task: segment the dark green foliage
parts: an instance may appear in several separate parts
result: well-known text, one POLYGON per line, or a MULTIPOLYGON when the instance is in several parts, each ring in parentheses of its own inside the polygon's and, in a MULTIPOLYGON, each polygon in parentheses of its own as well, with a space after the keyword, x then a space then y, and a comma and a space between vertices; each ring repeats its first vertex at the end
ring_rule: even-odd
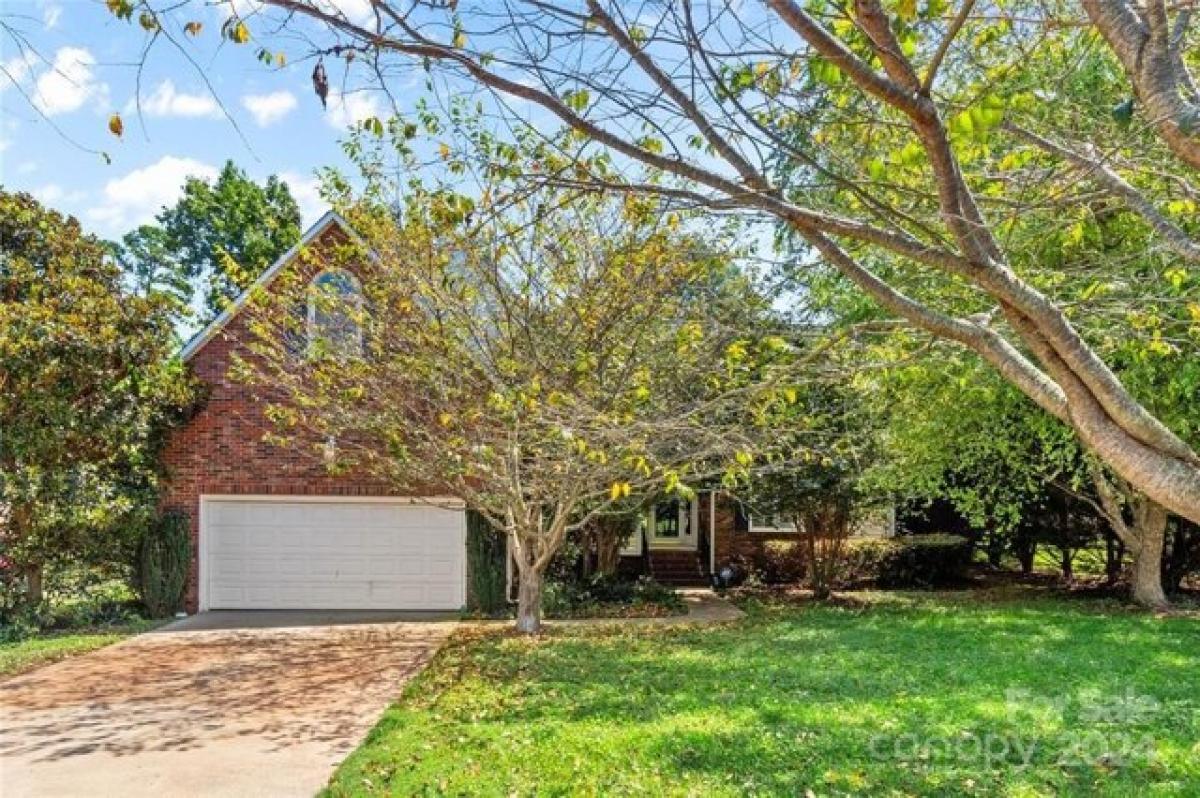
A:
POLYGON ((40 614, 42 599, 72 592, 72 579, 55 580, 80 568, 128 567, 144 517, 154 505, 158 473, 157 453, 166 430, 192 398, 192 381, 173 355, 178 343, 172 324, 174 304, 158 292, 143 296, 128 292, 105 244, 84 232, 77 221, 44 207, 29 195, 0 191, 0 556, 1 604, 20 604, 40 614))
POLYGON ((499 614, 506 607, 505 586, 505 541, 503 535, 497 530, 478 512, 467 511, 468 611, 490 615, 499 614))
POLYGON ((1175 517, 1169 522, 1164 551, 1162 568, 1164 588, 1170 593, 1177 593, 1187 577, 1200 573, 1200 525, 1175 517))
POLYGON ((800 582, 805 576, 805 556, 803 546, 798 538, 787 540, 768 540, 748 554, 734 558, 734 565, 747 577, 766 584, 783 584, 800 582))
POLYGON ((676 592, 646 576, 633 581, 614 576, 597 574, 589 578, 560 581, 548 580, 544 590, 543 602, 546 615, 553 617, 578 617, 634 615, 665 615, 682 613, 686 607, 676 592))
POLYGON ((850 545, 849 562, 851 577, 856 580, 870 580, 882 587, 926 587, 951 585, 964 579, 971 559, 971 548, 968 540, 960 536, 933 534, 894 538, 853 540, 850 545))
POLYGON ((202 286, 208 317, 215 316, 265 269, 300 239, 301 213, 285 182, 273 175, 261 186, 229 160, 215 181, 190 176, 184 184, 182 196, 173 207, 162 209, 153 225, 144 225, 126 235, 114 249, 119 263, 139 292, 155 291, 174 298, 181 308, 186 308, 195 289, 202 286))
POLYGON ((191 557, 190 520, 186 513, 179 511, 168 511, 147 527, 141 543, 138 561, 138 579, 141 596, 149 617, 160 618, 169 616, 181 606, 184 588, 191 557))

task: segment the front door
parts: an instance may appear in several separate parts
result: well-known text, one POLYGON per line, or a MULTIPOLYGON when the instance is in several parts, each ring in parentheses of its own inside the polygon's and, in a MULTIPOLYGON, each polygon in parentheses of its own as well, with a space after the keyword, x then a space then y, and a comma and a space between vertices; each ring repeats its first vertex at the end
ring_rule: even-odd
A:
POLYGON ((651 548, 672 548, 695 549, 698 524, 698 507, 696 503, 683 500, 672 499, 657 502, 647 514, 648 538, 651 548))

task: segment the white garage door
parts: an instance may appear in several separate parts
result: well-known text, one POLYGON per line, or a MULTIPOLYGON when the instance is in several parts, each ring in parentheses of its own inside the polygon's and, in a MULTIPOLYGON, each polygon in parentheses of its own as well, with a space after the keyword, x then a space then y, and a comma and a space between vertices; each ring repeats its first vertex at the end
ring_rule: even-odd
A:
POLYGON ((314 501, 204 499, 202 507, 202 540, 206 609, 457 609, 463 605, 465 586, 465 518, 462 510, 402 502, 348 501, 333 498, 314 501))

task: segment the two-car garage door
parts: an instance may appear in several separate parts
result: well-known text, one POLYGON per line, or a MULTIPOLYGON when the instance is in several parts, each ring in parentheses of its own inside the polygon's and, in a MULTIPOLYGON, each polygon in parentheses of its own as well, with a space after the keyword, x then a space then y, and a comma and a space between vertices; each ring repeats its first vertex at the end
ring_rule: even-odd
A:
POLYGON ((203 609, 457 609, 463 605, 465 585, 465 519, 462 509, 391 500, 299 499, 237 499, 205 497, 201 508, 201 603, 203 609))

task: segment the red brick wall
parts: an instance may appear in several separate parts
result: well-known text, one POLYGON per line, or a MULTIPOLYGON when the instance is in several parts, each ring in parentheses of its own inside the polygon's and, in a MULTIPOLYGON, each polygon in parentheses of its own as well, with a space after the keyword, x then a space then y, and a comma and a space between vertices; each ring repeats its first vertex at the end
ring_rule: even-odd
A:
MULTIPOLYGON (((749 558, 762 553, 767 542, 775 540, 796 540, 796 535, 747 531, 743 525, 739 528, 735 503, 733 499, 724 494, 718 494, 716 502, 716 529, 715 564, 718 572, 725 565, 740 558, 749 558)), ((706 516, 701 522, 707 524, 706 516)))
MULTIPOLYGON (((329 476, 316 453, 306 446, 287 450, 263 441, 263 436, 272 426, 262 415, 265 404, 255 389, 233 380, 228 374, 232 356, 247 335, 246 320, 236 315, 225 328, 194 353, 188 364, 197 378, 206 386, 209 393, 196 414, 170 435, 164 453, 167 481, 163 498, 163 508, 180 509, 190 514, 193 545, 192 565, 185 600, 186 610, 194 613, 198 607, 198 571, 199 499, 202 494, 339 495, 394 495, 387 485, 363 475, 329 476)), ((328 246, 339 233, 331 227, 313 246, 328 246)))

